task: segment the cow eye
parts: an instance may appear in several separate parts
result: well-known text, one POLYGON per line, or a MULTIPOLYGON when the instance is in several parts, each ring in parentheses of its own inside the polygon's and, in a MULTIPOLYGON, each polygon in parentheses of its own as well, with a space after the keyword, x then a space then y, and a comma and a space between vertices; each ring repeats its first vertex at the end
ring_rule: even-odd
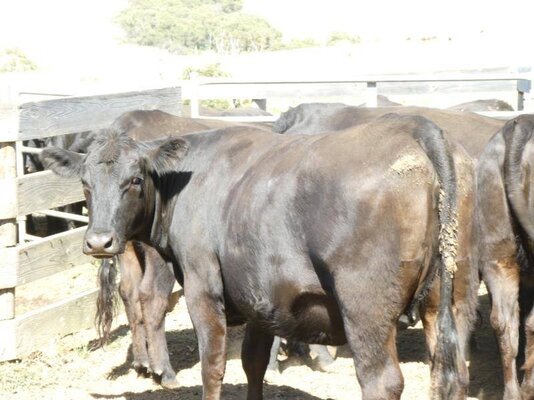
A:
POLYGON ((131 184, 134 185, 140 185, 143 181, 143 179, 139 177, 133 177, 131 180, 131 184))

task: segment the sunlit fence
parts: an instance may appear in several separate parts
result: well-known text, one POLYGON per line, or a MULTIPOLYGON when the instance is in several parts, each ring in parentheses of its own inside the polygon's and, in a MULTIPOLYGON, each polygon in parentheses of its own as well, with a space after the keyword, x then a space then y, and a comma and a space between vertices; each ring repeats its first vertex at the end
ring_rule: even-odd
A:
POLYGON ((0 113, 0 330, 0 361, 20 358, 48 344, 52 339, 93 326, 97 288, 69 296, 49 305, 16 315, 15 308, 17 287, 60 273, 91 260, 81 252, 82 239, 86 228, 81 227, 42 238, 26 231, 27 216, 38 213, 87 223, 87 216, 66 213, 52 209, 81 201, 83 196, 79 180, 59 178, 49 171, 24 174, 24 154, 40 150, 25 145, 27 141, 55 136, 98 130, 107 127, 123 112, 139 109, 158 109, 179 115, 181 108, 181 89, 176 87, 162 89, 88 97, 71 97, 27 103, 17 106, 1 107, 0 113))
MULTIPOLYGON (((252 99, 265 110, 270 98, 325 98, 344 97, 363 98, 367 107, 376 107, 378 95, 384 93, 391 95, 408 95, 441 96, 454 93, 515 93, 515 103, 513 107, 518 112, 486 112, 485 115, 501 118, 510 118, 522 112, 529 111, 524 109, 525 95, 531 91, 531 81, 520 74, 477 74, 473 73, 463 74, 398 75, 364 76, 331 79, 302 80, 245 80, 222 78, 201 78, 194 75, 191 80, 183 82, 183 98, 191 100, 191 116, 206 118, 201 114, 199 105, 201 100, 216 99, 252 99)), ((254 121, 273 121, 277 117, 223 117, 227 120, 254 121)))

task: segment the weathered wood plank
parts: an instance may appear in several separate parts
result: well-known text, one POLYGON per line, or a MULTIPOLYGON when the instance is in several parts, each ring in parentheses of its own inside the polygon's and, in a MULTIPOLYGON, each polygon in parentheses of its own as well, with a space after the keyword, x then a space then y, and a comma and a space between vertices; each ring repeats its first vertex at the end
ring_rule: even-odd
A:
POLYGON ((96 300, 98 293, 98 289, 92 289, 52 304, 27 313, 14 319, 14 325, 0 325, 0 336, 5 332, 12 341, 0 344, 0 361, 23 357, 37 350, 47 347, 56 340, 61 337, 93 326, 96 307, 96 300), (37 335, 35 328, 40 327, 37 335))
POLYGON ((33 281, 93 260, 91 257, 87 256, 82 253, 82 242, 86 227, 81 227, 72 230, 47 237, 43 239, 0 250, 0 257, 4 260, 2 269, 0 269, 0 288, 8 288, 28 283, 33 281))
POLYGON ((393 75, 350 77, 335 79, 299 80, 298 79, 285 81, 253 80, 244 81, 237 79, 202 79, 197 82, 199 86, 195 85, 195 81, 183 81, 183 98, 211 99, 216 98, 253 98, 331 96, 356 96, 361 94, 368 82, 376 82, 379 88, 384 89, 390 94, 411 94, 432 93, 439 89, 439 93, 457 93, 465 91, 473 92, 488 91, 515 91, 530 92, 530 80, 504 74, 496 75, 452 74, 443 75, 437 74, 435 75, 393 75))
POLYGON ((74 178, 68 179, 60 177, 49 171, 41 171, 15 178, 0 180, 0 211, 0 219, 14 218, 20 216, 43 210, 62 206, 84 200, 82 186, 78 178, 74 178))
POLYGON ((0 336, 3 340, 0 340, 0 362, 5 361, 12 360, 17 358, 16 337, 16 319, 11 319, 7 320, 0 321, 0 336))
MULTIPOLYGON (((16 153, 14 143, 0 143, 0 182, 12 182, 16 177, 16 153)), ((0 251, 13 248, 17 242, 17 229, 15 216, 10 216, 11 219, 0 219, 0 251)), ((0 290, 0 320, 8 320, 14 318, 15 314, 15 290, 14 286, 8 286, 0 290)), ((8 191, 6 194, 2 193, 0 197, 5 196, 12 196, 7 199, 16 204, 16 193, 8 191)), ((5 271, 12 272, 9 266, 4 264, 0 268, 0 272, 5 271)), ((6 208, 10 207, 14 204, 7 204, 6 208)))
POLYGON ((22 104, 20 110, 19 132, 16 140, 25 140, 93 130, 98 130, 106 127, 124 112, 139 109, 157 109, 176 114, 180 114, 181 89, 177 87, 97 96, 73 97, 22 104))
POLYGON ((14 288, 9 288, 5 289, 0 289, 0 320, 5 320, 14 318, 15 314, 15 292, 14 288))
POLYGON ((18 128, 18 124, 19 114, 17 108, 12 106, 4 107, 0 104, 0 137, 2 141, 8 140, 17 136, 18 128))
MULTIPOLYGON (((94 327, 94 317, 96 310, 96 300, 99 288, 95 288, 69 297, 65 299, 22 315, 7 321, 0 321, 0 362, 24 357, 39 349, 46 348, 57 340, 66 335, 94 327), (39 327, 39 331, 36 335, 35 327, 39 327)), ((171 295, 170 304, 174 305, 183 294, 182 288, 176 284, 171 295)), ((118 314, 122 314, 124 310, 122 302, 118 302, 118 314)), ((115 318, 115 322, 119 322, 119 318, 115 318)))
POLYGON ((60 177, 49 171, 41 171, 18 178, 17 184, 18 188, 18 215, 24 215, 41 210, 53 208, 84 200, 81 182, 78 178, 74 178, 68 179, 60 177))

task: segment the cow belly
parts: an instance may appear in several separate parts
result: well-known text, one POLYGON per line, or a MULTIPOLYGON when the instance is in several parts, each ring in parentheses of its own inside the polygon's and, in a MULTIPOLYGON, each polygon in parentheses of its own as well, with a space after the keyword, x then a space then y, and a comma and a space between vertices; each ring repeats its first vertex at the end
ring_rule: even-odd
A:
POLYGON ((240 287, 238 296, 232 296, 232 308, 239 311, 246 321, 255 323, 274 335, 307 343, 338 345, 346 343, 341 315, 336 301, 334 297, 325 293, 320 286, 311 286, 302 287, 296 283, 279 282, 268 291, 264 290, 253 290, 243 293, 243 286, 240 287))
POLYGON ((288 337, 302 342, 311 343, 335 345, 340 345, 346 343, 346 340, 341 315, 336 300, 331 296, 323 293, 311 292, 304 292, 295 297, 286 315, 286 320, 283 316, 278 323, 278 330, 277 335, 284 337, 288 337), (289 325, 291 332, 284 332, 284 326, 289 325))

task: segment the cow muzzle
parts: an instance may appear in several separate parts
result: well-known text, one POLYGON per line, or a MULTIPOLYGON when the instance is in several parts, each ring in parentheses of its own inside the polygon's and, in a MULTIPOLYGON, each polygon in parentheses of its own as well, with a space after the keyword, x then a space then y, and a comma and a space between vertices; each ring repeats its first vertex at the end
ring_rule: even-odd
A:
POLYGON ((86 255, 90 255, 97 258, 107 258, 112 257, 118 254, 120 250, 119 241, 115 232, 90 232, 88 231, 85 236, 83 251, 86 255))

